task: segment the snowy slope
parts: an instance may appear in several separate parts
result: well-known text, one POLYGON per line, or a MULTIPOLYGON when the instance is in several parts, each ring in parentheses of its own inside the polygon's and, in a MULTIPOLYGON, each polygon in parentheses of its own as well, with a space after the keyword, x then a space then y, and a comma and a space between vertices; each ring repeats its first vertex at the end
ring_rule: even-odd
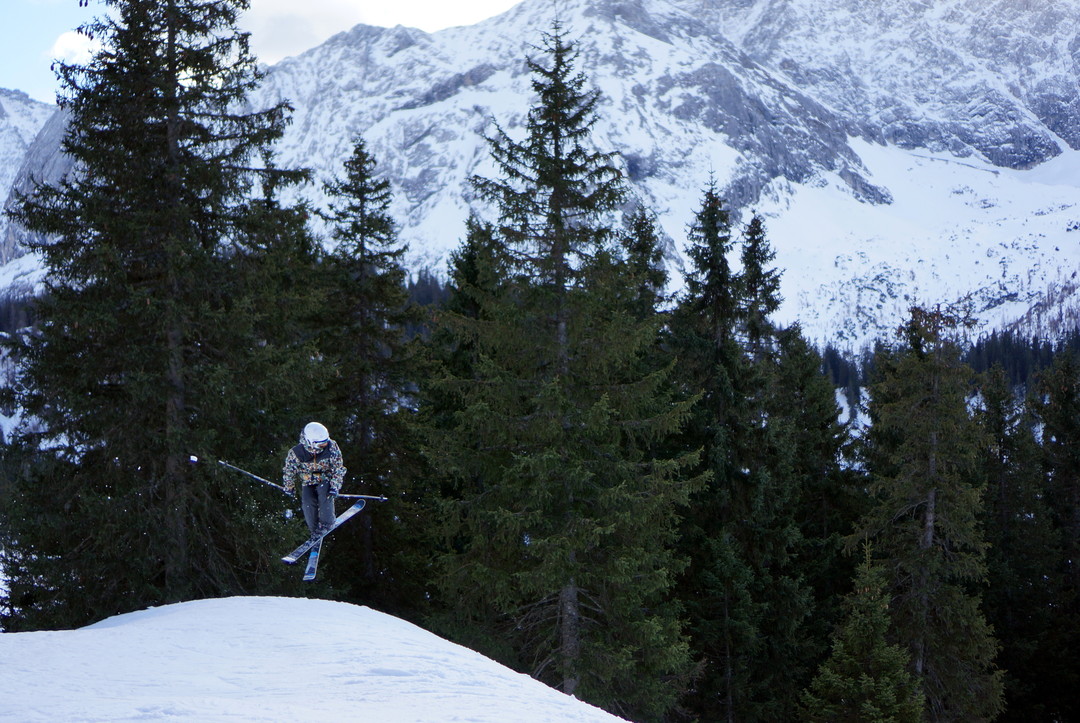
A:
POLYGON ((338 721, 361 720, 382 723, 452 723, 612 723, 621 720, 399 619, 358 606, 318 600, 255 597, 195 601, 118 616, 82 629, 70 631, 0 634, 0 668, 5 692, 0 695, 0 720, 24 723, 64 721, 338 721))
POLYGON ((1025 332, 1063 332, 1080 322, 1080 295, 1076 292, 1080 266, 1080 151, 1069 151, 1029 171, 995 167, 977 160, 959 160, 949 154, 912 151, 854 142, 874 181, 890 189, 893 203, 871 207, 838 190, 838 184, 795 187, 784 200, 762 203, 769 235, 777 248, 777 265, 784 269, 785 302, 777 317, 788 323, 799 320, 810 335, 858 350, 875 338, 888 338, 914 302, 924 305, 962 301, 982 324, 975 331, 1013 327, 1025 332), (1055 313, 1037 321, 1022 319, 1029 310, 1042 304, 1051 294, 1055 313))

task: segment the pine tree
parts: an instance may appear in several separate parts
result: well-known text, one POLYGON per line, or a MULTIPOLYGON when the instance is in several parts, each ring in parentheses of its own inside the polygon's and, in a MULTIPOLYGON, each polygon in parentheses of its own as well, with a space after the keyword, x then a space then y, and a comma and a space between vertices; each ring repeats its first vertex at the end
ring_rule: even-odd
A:
POLYGON ((829 640, 841 616, 840 603, 856 571, 853 556, 844 553, 844 539, 865 509, 865 478, 860 472, 843 463, 851 444, 848 429, 839 422, 840 414, 833 385, 822 371, 822 358, 802 334, 798 325, 778 331, 770 344, 776 348, 775 371, 769 390, 768 424, 776 428, 776 450, 791 450, 786 454, 770 455, 781 463, 782 476, 788 480, 787 516, 799 530, 798 536, 792 536, 786 564, 790 576, 798 576, 812 597, 803 610, 811 611, 797 631, 797 644, 787 654, 788 664, 782 667, 786 672, 803 668, 799 673, 809 676, 827 652, 829 640))
MULTIPOLYGON (((424 351, 432 363, 420 386, 420 424, 428 430, 450 430, 456 427, 467 379, 479 379, 480 351, 471 326, 492 321, 488 313, 497 306, 496 299, 509 288, 507 250, 496 240, 494 227, 471 214, 466 223, 466 236, 451 254, 448 273, 448 297, 444 308, 433 315, 431 329, 424 351)), ((465 476, 446 465, 447 456, 428 448, 426 452, 428 490, 422 497, 424 519, 431 520, 429 549, 431 560, 461 552, 469 547, 469 532, 456 519, 453 507, 458 500, 485 487, 475 468, 465 476)), ((427 595, 429 606, 427 617, 429 626, 473 649, 488 651, 489 655, 509 662, 515 658, 510 642, 492 633, 499 628, 498 615, 492 606, 474 607, 462 616, 461 601, 455 592, 445 595, 448 585, 433 584, 427 595)), ((464 443, 477 454, 486 445, 475 438, 464 443)), ((461 443, 450 435, 452 445, 461 443)))
POLYGON ((1034 409, 1042 428, 1042 453, 1045 482, 1044 495, 1052 523, 1056 546, 1060 551, 1058 563, 1050 585, 1054 592, 1052 630, 1049 642, 1039 654, 1045 674, 1040 681, 1047 719, 1066 720, 1080 715, 1075 693, 1080 682, 1080 665, 1075 654, 1080 642, 1080 510, 1080 358, 1074 350, 1060 351, 1051 367, 1040 376, 1037 387, 1038 397, 1034 409))
POLYGON ((356 138, 351 155, 344 162, 343 175, 324 183, 329 209, 323 214, 331 230, 333 248, 326 257, 323 283, 329 287, 318 336, 319 349, 335 372, 333 386, 324 401, 333 419, 354 492, 393 496, 396 500, 373 513, 363 512, 357 527, 361 532, 359 549, 348 548, 348 537, 336 543, 345 547, 342 558, 358 562, 349 576, 355 597, 396 609, 405 604, 402 590, 413 576, 403 569, 402 555, 410 548, 406 522, 417 517, 397 507, 408 480, 417 477, 413 462, 418 444, 411 422, 414 405, 409 399, 420 367, 406 332, 419 318, 409 305, 405 271, 400 261, 407 248, 398 240, 389 209, 392 200, 389 181, 376 175, 376 159, 368 152, 362 138, 356 138))
POLYGON ((807 629, 812 620, 813 596, 798 556, 805 546, 797 513, 807 479, 802 463, 811 461, 810 431, 800 425, 813 421, 820 425, 823 420, 812 418, 813 409, 792 409, 792 401, 806 396, 808 380, 797 377, 793 345, 783 359, 774 356, 779 350, 776 337, 763 337, 754 362, 751 348, 744 351, 748 372, 741 378, 748 417, 731 426, 736 436, 737 462, 743 471, 742 487, 733 489, 736 515, 729 522, 740 547, 740 554, 754 572, 750 593, 762 612, 757 625, 758 644, 756 653, 748 661, 748 676, 740 718, 762 720, 792 719, 798 704, 798 691, 806 684, 811 673, 810 662, 818 653, 807 629), (763 349, 777 350, 765 357, 763 349))
POLYGON ((1045 427, 1043 432, 1045 465, 1048 474, 1047 497, 1053 519, 1060 536, 1065 561, 1064 576, 1070 588, 1080 593, 1080 450, 1076 443, 1080 436, 1080 362, 1076 353, 1065 353, 1060 355, 1051 369, 1041 378, 1039 387, 1043 401, 1038 406, 1039 416, 1045 427))
POLYGON ((623 242, 627 265, 627 272, 631 277, 630 286, 632 291, 631 306, 637 317, 643 320, 652 318, 669 299, 664 293, 668 282, 668 275, 663 263, 663 253, 654 217, 648 213, 646 209, 639 207, 631 215, 623 242))
POLYGON ((926 697, 928 718, 933 721, 988 720, 1000 713, 1002 705, 1002 673, 992 663, 998 647, 980 608, 979 595, 973 590, 986 576, 986 544, 979 523, 985 482, 977 461, 984 442, 968 410, 967 399, 972 371, 960 362, 958 346, 947 337, 963 318, 950 310, 915 308, 903 330, 905 346, 888 355, 879 354, 874 363, 881 377, 871 388, 867 462, 871 477, 872 507, 859 526, 857 539, 871 539, 883 565, 893 571, 891 585, 893 634, 910 652, 913 668, 926 697))
POLYGON ((685 279, 687 290, 680 304, 680 315, 687 318, 686 326, 709 345, 709 355, 702 355, 708 362, 715 363, 723 352, 735 352, 735 347, 730 345, 738 322, 739 291, 736 277, 732 271, 729 258, 733 248, 730 225, 730 216, 714 183, 710 182, 704 192, 701 203, 689 230, 687 254, 692 262, 692 269, 685 279))
POLYGON ((82 29, 103 44, 90 64, 60 66, 71 124, 62 147, 76 161, 76 171, 56 187, 40 187, 17 206, 15 220, 49 238, 37 247, 46 264, 46 294, 36 302, 37 328, 11 347, 21 363, 15 398, 27 419, 9 452, 14 491, 4 522, 5 565, 12 580, 5 626, 76 625, 122 611, 194 597, 273 589, 268 537, 281 535, 272 513, 281 500, 267 501, 246 482, 188 462, 190 453, 219 453, 241 462, 266 461, 262 436, 280 431, 283 420, 304 403, 300 388, 315 384, 317 372, 285 309, 271 319, 265 312, 276 289, 261 282, 286 283, 285 274, 261 264, 267 253, 289 261, 301 275, 314 261, 306 241, 267 236, 268 227, 296 228, 297 213, 245 200, 254 180, 275 188, 300 179, 304 174, 265 166, 263 150, 282 133, 288 108, 282 104, 256 113, 237 110, 260 77, 244 36, 234 26, 245 2, 159 2, 111 0, 108 15, 82 29))
POLYGON ((763 218, 755 214, 745 228, 741 253, 742 269, 740 276, 741 315, 751 356, 760 357, 762 341, 773 331, 769 316, 778 309, 782 301, 780 294, 780 272, 771 266, 776 256, 766 237, 763 218))
POLYGON ((500 176, 476 181, 477 190, 499 209, 500 221, 492 230, 508 269, 498 293, 480 290, 472 317, 457 315, 450 320, 461 341, 474 349, 471 377, 449 376, 441 393, 458 395, 452 427, 435 432, 429 452, 437 467, 455 478, 460 497, 446 507, 448 552, 440 559, 442 596, 459 601, 459 610, 482 649, 576 696, 637 719, 660 719, 679 694, 671 679, 684 675, 689 665, 676 607, 666 595, 679 564, 672 551, 677 504, 685 503, 690 483, 680 475, 687 456, 659 459, 648 453, 655 443, 676 430, 689 404, 674 399, 663 373, 643 373, 641 360, 656 339, 657 319, 636 320, 625 302, 632 294, 627 268, 615 245, 614 216, 624 191, 609 156, 589 147, 598 96, 574 70, 574 49, 558 24, 544 38, 544 61, 529 59, 537 99, 529 113, 525 140, 516 142, 499 129, 489 144, 500 176))
POLYGON ((449 312, 473 320, 480 319, 483 311, 508 285, 508 268, 510 263, 505 248, 496 240, 494 227, 471 215, 466 224, 466 237, 460 248, 451 254, 450 282, 451 292, 446 307, 449 312))
POLYGON ((687 253, 693 265, 685 279, 686 291, 672 318, 672 347, 679 360, 679 380, 689 389, 703 393, 678 444, 687 448, 703 448, 702 470, 710 474, 705 488, 696 493, 682 523, 679 545, 690 563, 680 582, 679 595, 687 609, 693 654, 703 667, 686 700, 694 714, 706 720, 735 720, 749 665, 760 643, 757 631, 763 612, 750 591, 754 573, 744 556, 731 522, 737 514, 736 488, 745 486, 737 458, 734 425, 745 413, 740 386, 745 362, 735 341, 737 295, 728 257, 732 247, 729 215, 713 183, 706 189, 690 230, 687 253))
MULTIPOLYGON (((694 654, 705 666, 687 702, 693 713, 707 720, 767 720, 791 717, 797 704, 797 692, 809 674, 804 634, 813 598, 795 562, 802 535, 795 517, 803 480, 796 470, 798 437, 780 419, 790 412, 790 394, 801 393, 803 381, 779 372, 775 331, 763 328, 757 354, 740 345, 740 330, 745 328, 747 305, 742 278, 732 272, 728 257, 733 248, 728 215, 714 185, 707 187, 690 232, 689 256, 694 265, 686 279, 686 291, 673 315, 671 345, 679 360, 680 381, 687 389, 702 390, 702 401, 695 409, 681 445, 704 450, 702 472, 711 476, 708 485, 696 495, 684 521, 680 543, 691 563, 679 590, 689 613, 694 654)), ((764 310, 777 300, 760 295, 754 303, 764 310)))
POLYGON ((917 723, 923 720, 924 697, 913 674, 908 670, 909 656, 902 647, 888 643, 889 614, 888 575, 884 569, 873 561, 867 547, 864 562, 858 567, 854 591, 847 597, 848 612, 842 627, 837 631, 831 653, 803 696, 804 720, 816 723, 917 723))
POLYGON ((996 364, 981 377, 981 404, 976 417, 988 440, 981 457, 988 483, 983 522, 989 547, 987 556, 988 584, 984 598, 986 614, 1002 647, 997 663, 1005 672, 1006 708, 1001 720, 1054 720, 1052 684, 1062 672, 1048 652, 1062 631, 1052 612, 1056 606, 1054 587, 1046 582, 1056 578, 1061 549, 1054 535, 1044 492, 1044 477, 1039 458, 1035 419, 1022 399, 1018 399, 1009 387, 1003 367, 996 364))

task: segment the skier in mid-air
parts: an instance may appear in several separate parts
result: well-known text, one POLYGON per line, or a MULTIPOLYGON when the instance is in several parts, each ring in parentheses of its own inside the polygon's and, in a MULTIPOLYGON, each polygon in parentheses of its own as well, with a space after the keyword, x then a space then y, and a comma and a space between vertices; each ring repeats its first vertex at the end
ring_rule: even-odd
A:
POLYGON ((330 528, 335 520, 334 499, 340 491, 346 472, 339 446, 330 437, 327 428, 318 422, 311 422, 304 427, 299 444, 292 448, 287 455, 283 471, 283 483, 286 491, 292 494, 298 480, 300 484, 302 507, 306 523, 312 535, 330 528))

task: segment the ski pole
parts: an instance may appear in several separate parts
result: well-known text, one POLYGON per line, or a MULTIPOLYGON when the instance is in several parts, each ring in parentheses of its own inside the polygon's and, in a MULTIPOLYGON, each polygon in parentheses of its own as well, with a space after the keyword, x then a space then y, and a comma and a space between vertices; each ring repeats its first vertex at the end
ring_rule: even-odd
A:
POLYGON ((386 501, 389 499, 384 496, 378 496, 355 494, 345 494, 341 493, 335 496, 340 498, 355 499, 365 499, 379 501, 386 501))
MULTIPOLYGON (((275 488, 287 495, 290 493, 284 487, 236 466, 223 460, 218 460, 219 464, 234 470, 263 483, 275 488)), ((200 461, 196 455, 189 455, 189 461, 194 464, 200 461)))
MULTIPOLYGON (((219 460, 219 464, 230 468, 240 472, 254 479, 264 483, 277 489, 291 498, 294 497, 285 488, 272 482, 224 461, 219 460)), ((294 515, 294 509, 286 509, 284 515, 286 519, 292 519, 294 515)), ((189 460, 193 465, 200 461, 196 455, 190 455, 189 460)))
MULTIPOLYGON (((222 465, 246 475, 256 480, 273 487, 281 491, 286 494, 290 494, 284 487, 236 466, 223 460, 217 462, 222 465)), ((366 499, 385 502, 389 499, 384 496, 380 496, 353 494, 339 494, 336 496, 345 499, 366 499)), ((196 456, 192 454, 189 458, 192 463, 197 463, 200 459, 196 456)))
POLYGON ((219 464, 244 474, 254 479, 277 489, 285 494, 290 494, 286 488, 273 482, 229 463, 223 460, 219 460, 219 464))

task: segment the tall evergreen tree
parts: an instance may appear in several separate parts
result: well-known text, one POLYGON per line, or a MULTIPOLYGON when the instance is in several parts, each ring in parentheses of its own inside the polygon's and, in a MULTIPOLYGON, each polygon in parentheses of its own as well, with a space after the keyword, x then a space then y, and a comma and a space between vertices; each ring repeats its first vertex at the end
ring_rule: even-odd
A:
POLYGON ((871 386, 867 465, 871 474, 872 506, 854 539, 872 539, 882 564, 893 571, 891 585, 893 634, 910 652, 913 668, 926 697, 928 718, 933 721, 990 720, 1002 711, 1002 673, 994 668, 997 645, 980 607, 980 597, 975 587, 984 580, 986 544, 979 522, 985 481, 978 463, 984 441, 969 412, 967 401, 973 372, 959 360, 959 349, 947 336, 963 319, 949 310, 914 308, 903 330, 905 347, 878 355, 874 362, 881 378, 871 386))
MULTIPOLYGON (((495 237, 495 228, 472 214, 466 221, 466 236, 450 257, 448 276, 448 297, 444 308, 434 315, 428 340, 423 348, 433 364, 420 387, 420 424, 430 430, 448 430, 456 426, 461 404, 461 391, 469 379, 479 379, 480 350, 471 325, 491 322, 490 313, 496 306, 495 300, 509 288, 507 251, 495 237)), ((468 547, 469 532, 445 510, 446 500, 457 500, 484 486, 475 468, 468 477, 448 468, 438 453, 425 455, 429 470, 426 475, 428 490, 423 499, 426 519, 445 522, 430 525, 430 559, 462 551, 468 547)), ((511 647, 490 634, 498 628, 498 613, 490 606, 472 609, 468 620, 463 623, 456 594, 442 595, 449 586, 431 585, 429 595, 428 625, 441 630, 472 648, 486 650, 493 656, 506 660, 515 659, 511 647)), ((482 439, 468 440, 471 449, 478 451, 486 447, 482 439)))
MULTIPOLYGON (((418 445, 411 422, 415 401, 410 399, 419 368, 406 331, 419 319, 408 301, 405 271, 400 260, 407 249, 398 239, 389 208, 392 199, 388 180, 376 176, 376 161, 359 137, 344 164, 343 175, 324 183, 329 209, 323 214, 330 226, 334 246, 325 260, 325 280, 330 290, 321 317, 319 347, 335 374, 333 387, 324 400, 339 429, 335 436, 341 446, 352 485, 365 494, 391 494, 396 500, 375 514, 362 513, 358 528, 363 531, 360 548, 338 557, 359 563, 348 577, 357 596, 397 609, 419 593, 402 594, 415 576, 402 568, 411 535, 404 528, 415 516, 393 507, 405 503, 399 496, 408 480, 417 476, 412 465, 418 445)), ((348 546, 348 537, 336 543, 348 546)))
POLYGON ((693 265, 685 279, 686 291, 672 318, 672 346, 679 359, 679 380, 689 389, 703 393, 678 444, 690 448, 698 445, 703 449, 702 470, 710 474, 705 488, 696 493, 683 521, 679 544, 690 564, 680 581, 679 596, 687 607, 692 652, 702 667, 686 702, 695 715, 708 720, 734 720, 748 674, 748 662, 759 648, 758 625, 763 612, 751 594, 754 572, 743 556, 731 521, 737 513, 736 488, 745 486, 737 458, 734 425, 745 416, 745 398, 739 384, 744 377, 745 361, 735 340, 737 295, 728 257, 732 247, 729 215, 714 185, 707 188, 689 231, 688 255, 693 265))
POLYGON ((9 452, 16 478, 4 522, 5 565, 11 579, 6 628, 80 624, 122 611, 194 597, 269 589, 267 536, 275 534, 273 517, 247 483, 189 463, 190 453, 218 452, 240 462, 264 460, 260 436, 280 430, 281 421, 305 403, 300 388, 317 383, 311 355, 286 322, 295 311, 283 308, 273 320, 257 310, 270 308, 275 289, 261 284, 287 280, 259 260, 269 253, 296 266, 297 274, 311 266, 313 250, 305 241, 267 233, 273 215, 283 228, 296 229, 296 215, 270 204, 252 205, 246 200, 253 180, 261 177, 268 190, 299 179, 303 174, 260 165, 263 150, 282 133, 288 108, 282 104, 256 113, 237 110, 260 77, 245 36, 234 28, 243 0, 109 0, 107 14, 81 30, 103 45, 88 65, 61 65, 62 104, 73 117, 62 148, 76 161, 76 171, 56 187, 41 187, 18 205, 14 219, 51 239, 37 246, 46 266, 46 292, 36 305, 38 326, 13 347, 21 363, 15 396, 27 419, 9 452))
POLYGON ((1080 359, 1075 353, 1067 352, 1059 355, 1053 366, 1040 380, 1039 388, 1042 399, 1038 407, 1039 416, 1044 426, 1043 439, 1046 472, 1048 476, 1047 497, 1055 525, 1058 530, 1063 548, 1064 572, 1066 581, 1072 589, 1080 592, 1080 450, 1076 443, 1080 436, 1080 359))
POLYGON ((1001 720, 1046 721, 1062 719, 1053 711, 1054 684, 1061 676, 1060 664, 1050 652, 1061 631, 1060 622, 1053 619, 1056 585, 1046 583, 1057 578, 1061 550, 1047 508, 1035 419, 1023 399, 1018 399, 1007 383, 1003 366, 996 365, 981 377, 981 402, 977 417, 987 439, 982 458, 988 485, 983 523, 989 548, 987 553, 988 585, 984 598, 986 613, 1002 646, 998 664, 1005 672, 1006 710, 1001 720))
POLYGON ((1042 680, 1043 702, 1048 712, 1048 719, 1065 720, 1080 716, 1080 708, 1075 693, 1080 682, 1080 664, 1075 653, 1080 643, 1080 356, 1073 350, 1059 352, 1051 367, 1040 376, 1035 412, 1042 427, 1042 452, 1045 487, 1044 493, 1060 554, 1052 584, 1054 595, 1051 639, 1040 655, 1047 673, 1042 680))
POLYGON ((858 567, 854 591, 847 597, 848 612, 842 626, 838 629, 830 655, 803 696, 804 720, 819 723, 921 723, 925 699, 916 679, 909 669, 909 656, 904 648, 888 642, 889 614, 888 575, 884 568, 873 561, 867 548, 864 562, 858 567))
MULTIPOLYGON (((754 282, 754 300, 750 303, 742 277, 733 273, 728 257, 733 250, 728 214, 714 186, 707 187, 690 232, 689 255, 693 265, 672 321, 672 347, 679 359, 680 382, 689 389, 702 390, 703 400, 695 409, 682 445, 704 448, 703 470, 712 480, 695 497, 685 520, 680 542, 691 563, 679 590, 689 612, 694 653, 705 665, 687 703, 696 715, 708 720, 763 720, 791 718, 797 706, 797 691, 810 675, 805 631, 813 597, 796 562, 802 534, 795 516, 804 480, 797 467, 798 426, 781 421, 791 413, 791 396, 806 393, 806 380, 796 369, 794 349, 782 366, 776 332, 762 315, 755 351, 744 345, 748 307, 763 313, 778 303, 761 283, 754 282)), ((772 278, 773 270, 762 267, 758 278, 772 278)))
POLYGON ((598 97, 574 69, 574 50, 558 23, 544 37, 543 60, 529 59, 537 101, 529 112, 525 140, 514 141, 499 129, 489 144, 500 177, 475 180, 478 191, 499 208, 500 220, 493 232, 508 258, 507 286, 498 294, 479 294, 475 319, 459 315, 452 320, 462 339, 476 346, 472 377, 451 377, 443 385, 460 399, 452 427, 434 435, 430 455, 459 482, 460 499, 447 506, 449 552, 441 558, 443 596, 461 601, 462 616, 477 626, 499 625, 474 637, 502 641, 483 648, 573 695, 639 720, 660 719, 676 700, 678 689, 673 680, 686 673, 688 661, 677 609, 667 594, 679 564, 672 551, 677 505, 685 503, 690 483, 680 475, 687 456, 659 459, 648 453, 653 444, 678 428, 689 404, 674 399, 662 373, 642 373, 641 359, 656 338, 657 319, 637 320, 628 308, 630 276, 613 243, 615 214, 624 191, 609 156, 589 146, 598 97))
POLYGON ((772 327, 769 317, 778 309, 782 301, 780 294, 780 272, 771 265, 776 256, 766 236, 763 219, 755 213, 744 231, 741 255, 742 266, 740 290, 741 310, 748 345, 752 356, 760 357, 762 341, 770 335, 772 327))
POLYGON ((451 293, 446 306, 448 312, 471 319, 480 319, 483 309, 490 306, 491 300, 507 287, 509 260, 507 251, 495 238, 494 227, 471 215, 466 224, 466 237, 460 248, 451 254, 450 282, 451 293))
POLYGON ((687 254, 691 260, 692 268, 685 278, 687 290, 680 302, 679 318, 685 318, 684 326, 688 332, 694 332, 706 345, 709 353, 700 355, 710 366, 721 358, 724 352, 735 354, 737 347, 731 345, 738 322, 739 291, 736 276, 732 270, 729 257, 733 248, 729 214, 714 182, 710 181, 703 194, 700 206, 689 229, 687 254))
POLYGON ((799 534, 782 538, 790 541, 786 563, 788 575, 800 578, 812 597, 804 623, 795 630, 797 643, 786 654, 789 660, 786 670, 809 676, 827 652, 834 627, 839 623, 842 612, 840 604, 855 573, 855 560, 844 552, 844 540, 866 508, 865 477, 843 461, 851 455, 849 431, 839 420, 840 414, 834 387, 822 369, 822 358, 802 334, 798 325, 778 331, 770 344, 776 347, 775 369, 768 396, 767 424, 775 428, 776 450, 789 450, 782 454, 771 454, 784 478, 788 479, 786 518, 799 528, 799 534))
POLYGON ((630 302, 635 314, 642 320, 652 318, 668 300, 665 291, 668 281, 668 275, 663 263, 663 253, 654 218, 644 208, 638 207, 630 217, 623 242, 632 295, 630 302))

